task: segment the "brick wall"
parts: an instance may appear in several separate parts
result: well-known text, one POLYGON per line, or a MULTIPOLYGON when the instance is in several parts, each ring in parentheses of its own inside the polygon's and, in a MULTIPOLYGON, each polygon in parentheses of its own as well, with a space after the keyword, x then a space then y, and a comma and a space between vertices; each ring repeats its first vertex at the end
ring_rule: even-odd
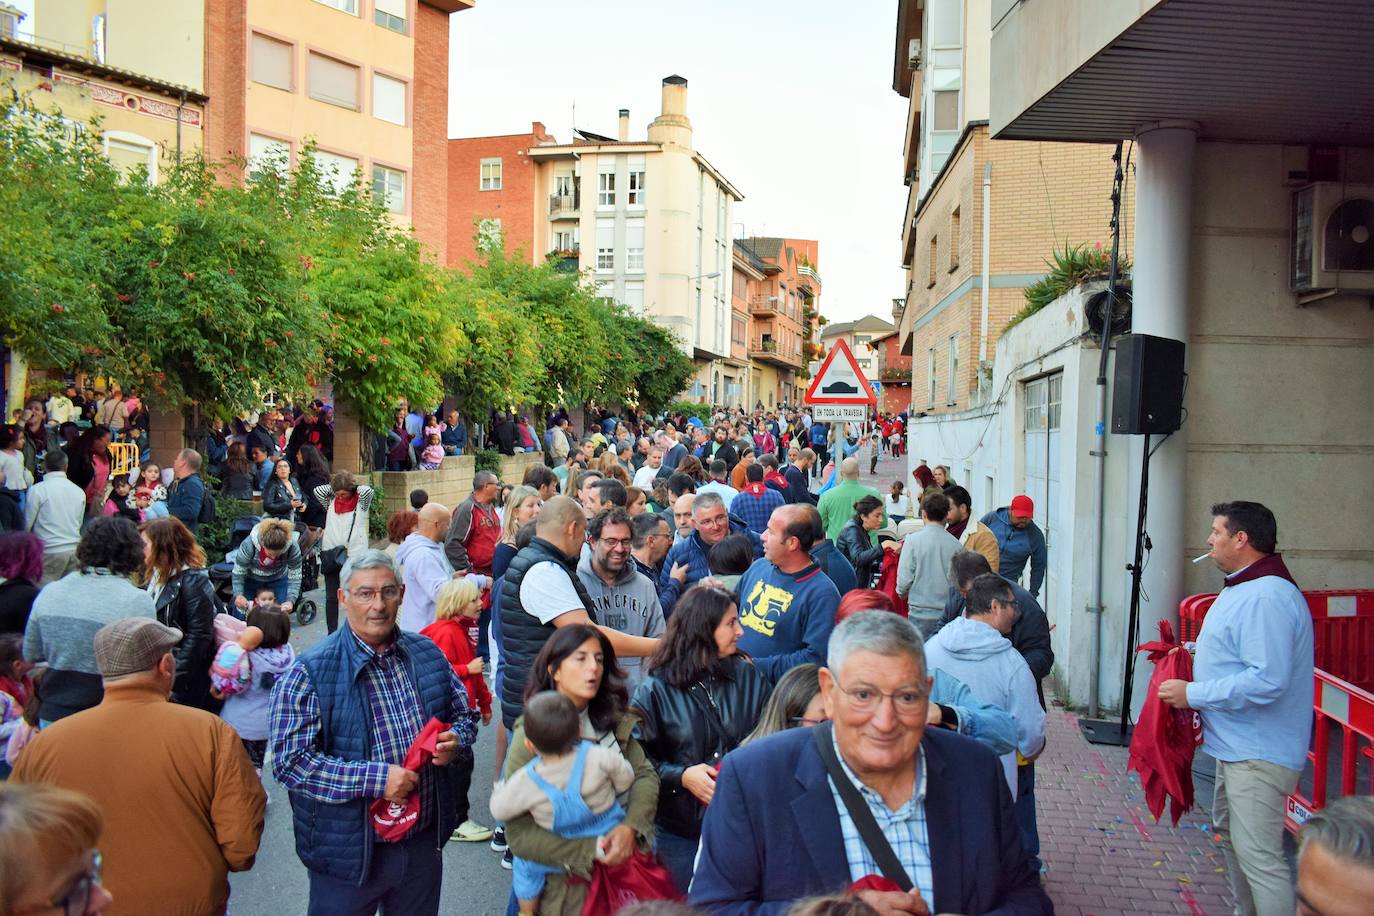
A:
POLYGON ((448 161, 446 150, 448 131, 448 87, 449 15, 424 3, 417 3, 414 48, 414 85, 412 147, 412 222, 416 236, 426 247, 429 255, 441 261, 447 256, 449 226, 447 213, 448 161))
POLYGON ((214 162, 234 157, 246 157, 247 153, 242 147, 245 139, 247 0, 205 0, 205 86, 209 100, 205 107, 204 149, 206 157, 214 162))
MULTIPOLYGON (((974 130, 922 206, 917 222, 915 252, 909 278, 907 320, 915 325, 971 279, 974 284, 912 334, 912 400, 916 411, 937 412, 968 409, 977 390, 982 268, 982 188, 985 163, 992 161, 987 357, 992 358, 998 338, 1009 320, 1024 306, 1023 278, 1043 276, 1055 246, 1099 242, 1109 247, 1110 194, 1113 174, 1110 145, 990 141, 985 127, 974 130), (953 399, 948 394, 948 341, 955 334, 958 367, 953 399), (936 398, 929 407, 928 364, 930 347, 935 347, 936 398), (931 239, 935 239, 934 284, 930 285, 931 239), (951 252, 957 253, 957 267, 951 268, 951 252), (957 238, 953 212, 958 207, 957 238)), ((1122 208, 1123 252, 1131 253, 1134 192, 1130 185, 1122 208)))
POLYGON ((466 260, 476 259, 475 235, 477 219, 500 219, 507 253, 522 249, 531 263, 541 263, 546 252, 533 250, 535 216, 546 213, 547 201, 538 206, 534 200, 535 168, 526 153, 544 133, 541 125, 535 124, 535 131, 525 134, 447 140, 448 181, 447 186, 448 227, 447 264, 460 267, 466 260), (498 190, 481 190, 480 163, 483 158, 500 158, 502 162, 502 187, 498 190))

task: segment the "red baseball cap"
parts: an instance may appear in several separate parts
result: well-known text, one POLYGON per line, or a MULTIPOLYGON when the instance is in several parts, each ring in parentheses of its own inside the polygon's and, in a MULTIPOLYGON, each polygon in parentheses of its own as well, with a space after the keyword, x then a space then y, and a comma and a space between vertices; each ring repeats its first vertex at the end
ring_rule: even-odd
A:
POLYGON ((1011 501, 1010 506, 1010 514, 1014 517, 1033 517, 1034 511, 1034 507, 1033 502, 1030 497, 1023 494, 1015 496, 1011 501))

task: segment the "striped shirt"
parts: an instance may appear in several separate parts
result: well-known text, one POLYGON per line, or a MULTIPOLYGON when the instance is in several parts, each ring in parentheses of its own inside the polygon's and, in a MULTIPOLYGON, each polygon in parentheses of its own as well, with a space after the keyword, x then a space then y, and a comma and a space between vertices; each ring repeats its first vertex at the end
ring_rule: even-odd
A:
MULTIPOLYGON (((346 760, 322 753, 320 733, 322 718, 319 700, 304 666, 298 663, 276 685, 273 696, 271 721, 274 775, 287 789, 325 803, 340 803, 358 798, 383 798, 390 766, 402 764, 410 744, 424 725, 419 698, 405 668, 405 650, 397 643, 378 653, 350 631, 347 637, 355 640, 369 658, 360 675, 372 717, 370 759, 346 760)), ((461 747, 471 747, 476 741, 477 724, 464 687, 456 674, 451 673, 452 709, 457 712, 451 726, 461 747)), ((433 797, 438 772, 428 765, 419 772, 420 812, 418 828, 428 827, 434 813, 427 801, 433 797)))
MULTIPOLYGON (((846 775, 859 791, 882 833, 917 890, 928 904, 933 903, 933 874, 924 801, 926 789, 926 774, 923 748, 918 750, 916 777, 912 797, 895 811, 889 809, 880 794, 864 784, 851 769, 840 750, 837 739, 832 735, 837 756, 846 775)), ((874 858, 867 849, 832 777, 827 777, 838 814, 851 880, 857 881, 868 875, 881 874, 874 858)))

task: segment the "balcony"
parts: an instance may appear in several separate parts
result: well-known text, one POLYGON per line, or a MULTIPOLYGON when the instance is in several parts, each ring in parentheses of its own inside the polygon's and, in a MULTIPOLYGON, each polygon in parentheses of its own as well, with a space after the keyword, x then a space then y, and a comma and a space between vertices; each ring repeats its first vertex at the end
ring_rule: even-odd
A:
POLYGON ((749 353, 750 358, 785 368, 792 369, 800 368, 803 364, 800 355, 795 353, 787 353, 777 340, 770 337, 760 337, 751 342, 749 353))
POLYGON ((778 310, 779 296, 757 295, 750 299, 750 312, 754 315, 764 317, 770 317, 778 314, 778 310))
POLYGON ((549 197, 549 218, 554 220, 575 218, 579 217, 580 202, 578 194, 554 194, 549 197))
POLYGON ((574 246, 570 248, 554 249, 548 253, 547 258, 553 262, 555 269, 563 272, 576 273, 580 266, 580 246, 574 246))
POLYGON ((817 270, 809 264, 802 263, 797 266, 797 272, 800 277, 805 279, 810 278, 817 286, 821 285, 821 278, 817 270))

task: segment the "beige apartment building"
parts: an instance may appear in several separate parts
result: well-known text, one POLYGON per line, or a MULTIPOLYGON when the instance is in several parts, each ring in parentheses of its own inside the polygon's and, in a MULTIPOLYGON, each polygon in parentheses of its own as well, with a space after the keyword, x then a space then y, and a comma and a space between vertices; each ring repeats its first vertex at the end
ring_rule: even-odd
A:
MULTIPOLYGON (((989 138, 991 24, 988 3, 968 0, 903 0, 898 4, 893 89, 909 101, 903 156, 908 198, 902 230, 902 265, 907 271, 906 303, 898 324, 902 354, 912 356, 912 409, 933 414, 962 409, 985 401, 995 343, 1011 317, 1024 306, 1023 289, 1041 278, 1056 246, 1100 243, 1109 246, 1110 193, 1114 170, 1111 145, 1084 143, 1009 143, 989 138)), ((1132 196, 1127 188, 1122 224, 1130 225, 1132 196)), ((1132 237, 1125 233, 1122 246, 1129 251, 1132 237)))
POLYGON ((738 366, 729 366, 733 318, 730 297, 732 261, 730 230, 733 204, 743 199, 742 193, 693 146, 693 131, 687 111, 688 80, 675 75, 662 80, 662 112, 650 123, 644 140, 631 139, 630 112, 621 109, 616 139, 581 131, 572 143, 549 142, 528 149, 527 157, 534 169, 531 205, 535 208, 532 251, 536 260, 549 251, 576 256, 578 269, 586 271, 601 293, 675 331, 685 352, 693 356, 699 370, 686 394, 715 402, 725 399, 727 376, 738 385, 738 366))

